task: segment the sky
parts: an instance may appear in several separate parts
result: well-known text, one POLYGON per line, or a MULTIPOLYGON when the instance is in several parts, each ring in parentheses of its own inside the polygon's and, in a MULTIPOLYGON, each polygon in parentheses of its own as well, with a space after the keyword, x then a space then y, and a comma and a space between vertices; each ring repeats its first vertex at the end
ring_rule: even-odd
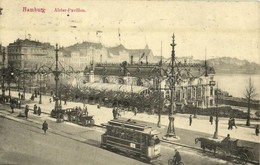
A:
POLYGON ((207 58, 222 57, 235 57, 239 59, 245 59, 251 62, 255 62, 260 64, 260 6, 259 1, 189 1, 116 1, 59 0, 55 1, 51 0, 13 0, 11 4, 9 0, 1 0, 0 5, 3 9, 0 18, 0 43, 5 46, 19 38, 22 39, 29 38, 43 42, 49 42, 53 45, 57 43, 61 46, 67 46, 85 41, 100 42, 106 46, 114 46, 122 44, 127 48, 132 49, 137 48, 142 49, 147 44, 155 55, 161 55, 161 47, 162 49, 162 55, 167 58, 171 56, 171 51, 172 35, 175 34, 175 43, 177 44, 175 48, 176 57, 191 56, 195 59, 205 59, 205 54, 207 58), (23 12, 23 7, 30 8, 44 8, 46 12, 23 12), (73 9, 78 8, 86 12, 55 12, 55 8, 62 9, 73 9), (97 30, 102 32, 97 35, 97 30))

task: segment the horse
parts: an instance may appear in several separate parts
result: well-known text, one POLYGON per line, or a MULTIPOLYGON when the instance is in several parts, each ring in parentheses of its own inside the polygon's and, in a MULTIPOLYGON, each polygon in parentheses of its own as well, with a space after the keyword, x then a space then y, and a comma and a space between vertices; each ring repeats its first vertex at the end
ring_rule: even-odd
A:
POLYGON ((215 155, 217 148, 219 145, 219 143, 213 140, 212 140, 205 138, 199 137, 201 138, 195 138, 195 143, 196 145, 199 141, 201 143, 201 147, 203 150, 204 153, 206 148, 207 149, 211 151, 212 150, 214 150, 214 155, 215 155))

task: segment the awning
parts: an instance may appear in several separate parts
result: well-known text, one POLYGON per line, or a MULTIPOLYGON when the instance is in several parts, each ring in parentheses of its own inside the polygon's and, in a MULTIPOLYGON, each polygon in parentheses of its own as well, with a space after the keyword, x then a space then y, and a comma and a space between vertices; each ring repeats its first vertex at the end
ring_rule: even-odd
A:
POLYGON ((127 85, 119 84, 102 83, 84 83, 86 84, 82 84, 82 88, 91 88, 97 90, 101 90, 101 91, 103 90, 124 92, 129 93, 135 93, 139 94, 143 91, 148 89, 148 87, 138 86, 127 85))

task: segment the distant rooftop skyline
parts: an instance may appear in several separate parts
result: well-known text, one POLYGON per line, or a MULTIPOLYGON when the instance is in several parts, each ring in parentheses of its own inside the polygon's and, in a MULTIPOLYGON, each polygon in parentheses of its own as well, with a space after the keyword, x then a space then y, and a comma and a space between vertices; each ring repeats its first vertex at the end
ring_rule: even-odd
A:
POLYGON ((260 63, 259 50, 260 37, 259 10, 260 6, 258 2, 234 1, 229 2, 201 1, 128 1, 126 4, 125 1, 91 1, 69 0, 65 1, 37 0, 15 0, 11 3, 7 0, 2 0, 0 5, 3 9, 0 17, 1 21, 0 28, 0 43, 5 46, 19 38, 22 39, 29 38, 43 42, 50 42, 53 46, 57 43, 61 46, 67 46, 85 41, 100 42, 104 45, 110 47, 122 44, 129 49, 145 49, 146 43, 156 56, 161 55, 161 41, 162 43, 162 53, 165 58, 170 58, 171 52, 172 35, 174 32, 176 45, 175 50, 177 57, 188 56, 192 56, 196 59, 205 59, 205 55, 209 58, 226 56, 232 58, 245 59, 251 62, 260 63), (23 11, 23 7, 35 9, 34 12, 23 11), (67 9, 66 13, 61 10, 67 9), (74 8, 76 12, 71 12, 74 8), (57 9, 61 9, 57 13, 57 9))

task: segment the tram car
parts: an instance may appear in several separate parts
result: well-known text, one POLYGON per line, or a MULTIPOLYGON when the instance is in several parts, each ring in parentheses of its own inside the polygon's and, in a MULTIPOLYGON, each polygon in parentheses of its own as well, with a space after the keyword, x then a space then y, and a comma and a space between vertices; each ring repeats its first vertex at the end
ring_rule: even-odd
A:
POLYGON ((124 153, 128 157, 140 158, 145 161, 152 162, 156 160, 160 155, 160 141, 158 137, 159 132, 153 129, 145 124, 135 121, 125 119, 121 118, 122 119, 117 119, 111 120, 106 124, 102 124, 106 127, 106 131, 101 137, 101 147, 106 149, 120 153, 124 153))

